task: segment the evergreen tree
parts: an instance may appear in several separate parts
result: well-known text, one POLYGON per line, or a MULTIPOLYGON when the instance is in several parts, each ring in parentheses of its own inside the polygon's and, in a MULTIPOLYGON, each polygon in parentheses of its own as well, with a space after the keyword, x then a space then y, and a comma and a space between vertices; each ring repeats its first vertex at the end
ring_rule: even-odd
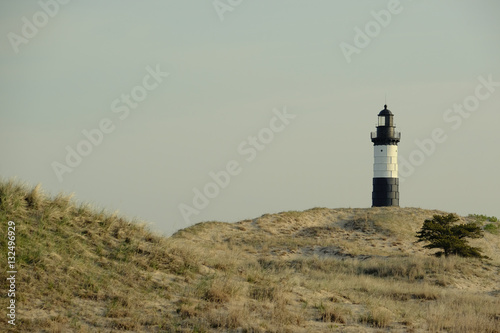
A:
POLYGON ((430 243, 423 247, 431 249, 438 248, 444 251, 436 253, 437 256, 446 255, 444 256, 457 255, 464 257, 488 258, 481 254, 482 250, 479 248, 470 246, 465 238, 479 238, 483 237, 483 233, 479 226, 472 224, 455 224, 460 218, 455 214, 450 214, 446 215, 434 215, 432 219, 425 220, 421 230, 417 234, 418 242, 425 241, 430 243))

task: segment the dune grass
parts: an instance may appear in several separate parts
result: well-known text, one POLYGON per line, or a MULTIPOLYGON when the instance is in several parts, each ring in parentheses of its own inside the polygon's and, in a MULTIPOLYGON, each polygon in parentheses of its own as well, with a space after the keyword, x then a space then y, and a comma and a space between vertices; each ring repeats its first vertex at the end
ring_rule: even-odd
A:
MULTIPOLYGON (((70 196, 60 195, 53 197, 44 194, 39 186, 31 188, 13 181, 2 181, 0 185, 0 220, 17 222, 18 316, 15 332, 330 332, 334 331, 399 332, 500 332, 500 235, 486 231, 484 239, 475 240, 473 245, 482 247, 491 260, 467 259, 456 257, 438 258, 418 244, 414 235, 425 219, 439 212, 414 208, 335 209, 317 208, 302 212, 284 212, 231 224, 218 222, 202 223, 180 231, 169 238, 157 236, 139 223, 109 212, 74 202, 70 196)), ((0 230, 1 262, 6 262, 6 227, 0 230)), ((1 307, 5 308, 8 300, 4 292, 1 297, 1 307)), ((5 320, 0 323, 0 331, 10 330, 5 320)), ((482 226, 487 230, 495 221, 485 220, 482 226)), ((477 215, 462 218, 473 223, 477 215)), ((6 280, 5 270, 0 270, 0 279, 6 280)))

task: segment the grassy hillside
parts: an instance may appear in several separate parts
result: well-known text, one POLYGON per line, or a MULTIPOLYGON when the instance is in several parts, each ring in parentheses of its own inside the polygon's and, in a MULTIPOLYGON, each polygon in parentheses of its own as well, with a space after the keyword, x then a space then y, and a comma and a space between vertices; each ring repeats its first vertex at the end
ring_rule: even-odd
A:
MULTIPOLYGON (((51 198, 42 194, 40 187, 28 188, 13 182, 1 182, 0 187, 0 208, 1 280, 6 281, 7 245, 7 220, 16 221, 17 310, 16 331, 21 332, 333 332, 500 332, 500 238, 497 223, 480 216, 463 217, 463 221, 480 223, 485 230, 485 238, 471 241, 472 245, 481 247, 491 260, 433 257, 414 236, 424 220, 442 212, 411 208, 336 209, 316 208, 302 212, 285 212, 234 223, 206 222, 180 231, 169 238, 157 236, 138 224, 109 213, 74 203, 69 197, 58 196, 51 198)), ((11 329, 3 312, 0 331, 11 329)), ((6 310, 8 299, 2 291, 1 308, 6 310)))

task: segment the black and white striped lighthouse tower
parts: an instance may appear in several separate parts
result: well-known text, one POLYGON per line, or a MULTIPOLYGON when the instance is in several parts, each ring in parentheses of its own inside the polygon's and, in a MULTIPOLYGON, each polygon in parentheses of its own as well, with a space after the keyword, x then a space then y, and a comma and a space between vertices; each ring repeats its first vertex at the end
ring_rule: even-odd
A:
POLYGON ((374 172, 373 180, 372 207, 393 206, 399 206, 399 189, 398 168, 397 155, 398 149, 397 145, 401 137, 401 132, 396 132, 393 118, 394 116, 391 111, 387 109, 387 105, 384 105, 384 109, 378 113, 378 125, 375 132, 371 132, 371 140, 374 145, 374 164, 373 168, 374 172))

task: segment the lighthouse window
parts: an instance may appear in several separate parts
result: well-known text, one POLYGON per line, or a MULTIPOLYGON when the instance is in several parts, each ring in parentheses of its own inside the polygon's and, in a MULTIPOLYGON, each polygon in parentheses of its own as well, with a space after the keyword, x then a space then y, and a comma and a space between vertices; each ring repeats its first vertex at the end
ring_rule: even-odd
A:
POLYGON ((379 116, 378 118, 379 122, 378 120, 378 126, 385 126, 386 122, 385 121, 385 116, 379 116))

